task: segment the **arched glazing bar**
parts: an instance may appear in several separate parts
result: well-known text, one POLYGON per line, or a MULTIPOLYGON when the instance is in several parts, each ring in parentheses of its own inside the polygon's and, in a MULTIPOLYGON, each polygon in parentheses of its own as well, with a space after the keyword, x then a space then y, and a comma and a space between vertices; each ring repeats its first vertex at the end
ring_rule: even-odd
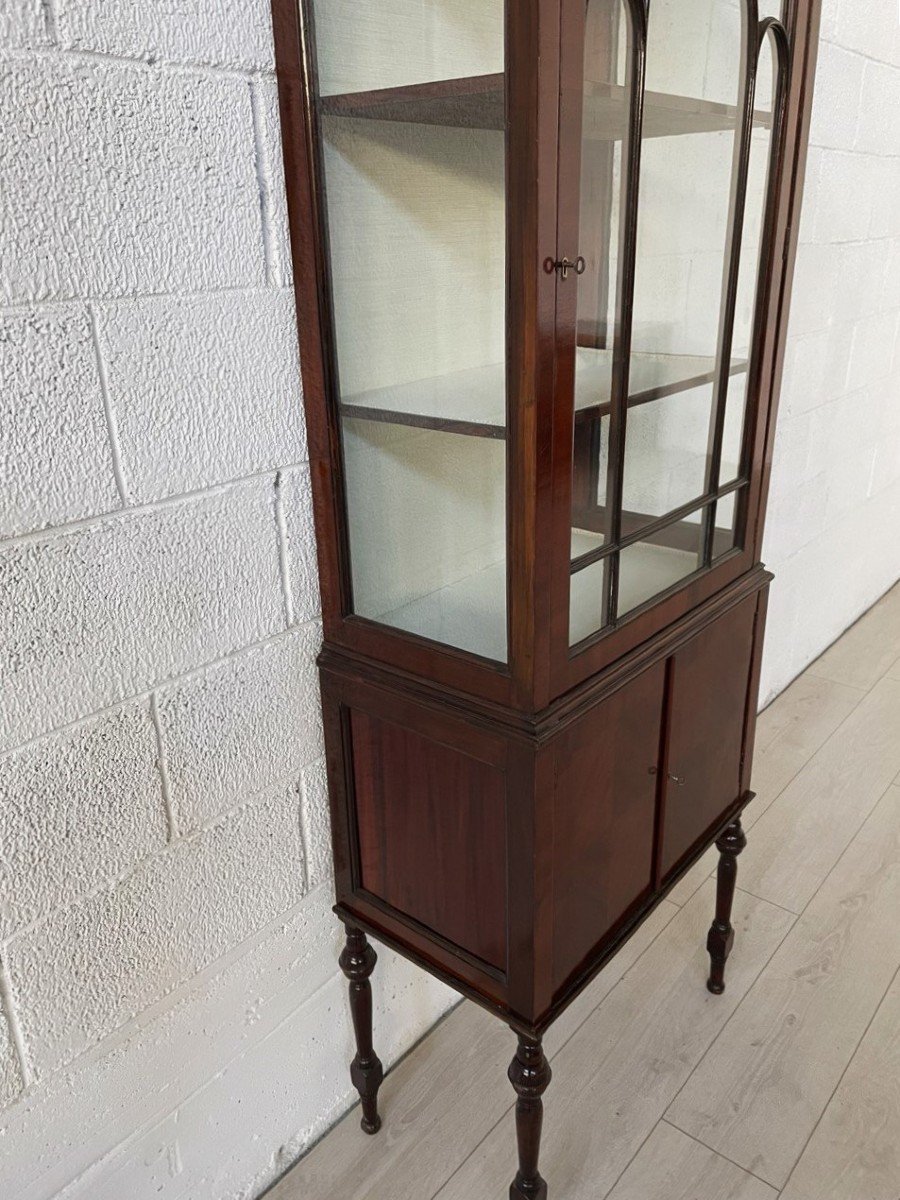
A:
MULTIPOLYGON (((758 395, 761 350, 767 294, 766 277, 771 260, 777 193, 775 185, 783 138, 785 105, 790 65, 790 41, 784 23, 772 16, 759 20, 757 0, 745 0, 742 9, 745 53, 741 81, 742 111, 740 137, 736 139, 730 210, 729 244, 724 273, 714 397, 709 436, 706 495, 718 496, 721 480, 723 443, 729 387, 733 385, 730 371, 746 212, 748 181, 760 55, 767 38, 771 38, 775 53, 774 92, 772 99, 772 124, 764 195, 764 213, 754 285, 755 297, 753 326, 745 387, 743 426, 738 482, 745 481, 749 470, 749 431, 752 425, 749 409, 758 395)), ((702 567, 708 567, 713 560, 718 498, 704 509, 702 544, 702 567)), ((740 492, 734 528, 740 531, 745 523, 746 488, 740 492)))

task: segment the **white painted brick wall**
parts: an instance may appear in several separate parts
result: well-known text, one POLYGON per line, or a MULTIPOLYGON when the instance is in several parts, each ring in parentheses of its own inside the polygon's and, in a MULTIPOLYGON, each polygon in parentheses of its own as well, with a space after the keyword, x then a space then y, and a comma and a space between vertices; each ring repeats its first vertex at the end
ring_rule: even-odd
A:
POLYGON ((194 830, 249 797, 284 780, 300 781, 306 763, 322 754, 315 658, 321 638, 318 623, 304 625, 291 635, 234 656, 221 665, 160 690, 158 701, 159 721, 167 759, 168 776, 175 827, 180 834, 194 830))
POLYGON ((307 458, 302 408, 297 395, 298 361, 293 299, 289 290, 232 291, 189 297, 159 297, 98 306, 99 349, 105 361, 109 393, 116 398, 115 411, 125 487, 134 504, 195 490, 307 458), (223 393, 231 398, 228 407, 221 404, 223 393))
POLYGON ((116 886, 103 887, 80 901, 66 905, 43 922, 14 936, 7 944, 7 962, 31 1071, 40 1078, 137 1016, 152 1003, 294 905, 303 896, 304 884, 296 789, 287 789, 258 804, 246 805, 208 829, 148 858, 116 886))
POLYGON ((33 921, 52 915, 62 899, 77 899, 134 867, 144 856, 166 844, 169 833, 157 764, 157 741, 148 701, 137 701, 48 736, 0 758, 0 937, 5 937, 33 921))
POLYGON ((0 393, 17 401, 5 407, 0 432, 0 463, 4 481, 0 497, 0 539, 117 509, 120 504, 113 468, 96 349, 89 312, 82 306, 0 317, 0 393))
POLYGON ((764 557, 774 574, 762 687, 763 699, 770 699, 900 577, 900 283, 900 22, 896 5, 825 0, 804 209, 785 366, 764 557))
MULTIPOLYGON (((90 0, 6 0, 0 6, 0 195, 0 690, 0 1196, 28 1200, 56 1197, 217 1200, 256 1195, 351 1103, 351 1030, 331 902, 330 839, 315 658, 320 643, 319 600, 268 0, 184 0, 168 5, 90 0)), ((452 996, 386 950, 380 963, 376 1015, 381 1053, 392 1062, 442 1013, 452 996)))
MULTIPOLYGON (((1 7, 0 280, 0 882, 0 1195, 23 1200, 246 1200, 257 1195, 352 1102, 347 1066, 352 1044, 333 915, 325 774, 313 659, 320 638, 319 599, 291 298, 288 242, 267 0, 182 0, 169 6, 126 0, 5 0, 1 7)), ((900 371, 897 322, 900 311, 900 33, 892 6, 828 0, 766 553, 775 571, 763 694, 774 694, 900 575, 900 371)), ((384 950, 375 991, 378 1047, 393 1062, 451 1001, 447 990, 384 950)))

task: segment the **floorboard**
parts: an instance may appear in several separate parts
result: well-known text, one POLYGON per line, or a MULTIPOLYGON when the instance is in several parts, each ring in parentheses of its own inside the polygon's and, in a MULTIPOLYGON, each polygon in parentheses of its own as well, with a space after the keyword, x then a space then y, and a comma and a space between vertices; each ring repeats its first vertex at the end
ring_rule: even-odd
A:
MULTIPOLYGON (((739 862, 735 944, 724 997, 705 992, 705 935, 713 908, 715 853, 706 854, 620 954, 550 1030, 545 1041, 555 1075, 547 1094, 542 1166, 554 1200, 826 1200, 900 1200, 900 614, 898 585, 760 716, 753 773, 757 799, 746 813, 749 845, 739 862)), ((357 1107, 268 1193, 271 1200, 504 1200, 515 1167, 514 1098, 505 1075, 515 1042, 510 1031, 471 1004, 462 1004, 387 1076, 382 1092, 383 1131, 374 1139, 361 1134, 357 1107)))
MULTIPOLYGON (((715 1045, 666 1114, 671 1123, 779 1188, 783 1187, 864 1035, 900 963, 900 789, 891 787, 798 921, 715 1045)), ((850 1193, 842 1200, 862 1200, 850 1193)))

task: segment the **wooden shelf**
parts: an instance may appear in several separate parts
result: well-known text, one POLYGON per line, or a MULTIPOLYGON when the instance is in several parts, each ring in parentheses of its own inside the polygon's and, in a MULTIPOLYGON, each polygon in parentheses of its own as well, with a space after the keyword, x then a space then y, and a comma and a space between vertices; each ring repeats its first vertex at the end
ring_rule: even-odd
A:
MULTIPOLYGON (((390 626, 408 631, 441 643, 450 644, 495 661, 506 661, 506 562, 500 561, 401 607, 372 618, 390 626)), ((629 549, 623 563, 620 581, 620 612, 625 613, 677 582, 696 568, 697 554, 649 543, 638 543, 629 549)), ((579 641, 597 630, 602 590, 600 573, 585 572, 573 577, 571 612, 573 641, 579 641)))
POLYGON ((362 92, 321 96, 320 111, 325 115, 420 124, 492 130, 502 130, 505 126, 504 76, 500 73, 416 84, 362 92))
MULTIPOLYGON (((344 397, 340 409, 345 417, 501 440, 506 438, 506 394, 504 365, 494 364, 344 397)), ((629 408, 713 382, 715 361, 709 357, 635 354, 631 361, 629 408)), ((612 351, 577 348, 576 420, 596 419, 610 412, 609 403, 597 404, 597 396, 609 396, 612 372, 612 351)), ((746 362, 734 361, 730 373, 736 374, 746 370, 746 362)))
MULTIPOLYGON (((474 129, 501 130, 505 128, 504 75, 494 74, 444 80, 363 92, 329 95, 320 97, 320 110, 324 115, 474 129)), ((737 107, 713 101, 647 91, 644 106, 643 137, 652 138, 734 129, 738 119, 737 107)), ((611 142, 623 138, 627 119, 627 94, 621 85, 593 83, 585 137, 611 142)), ((755 114, 755 124, 771 128, 771 114, 759 112, 755 114)))

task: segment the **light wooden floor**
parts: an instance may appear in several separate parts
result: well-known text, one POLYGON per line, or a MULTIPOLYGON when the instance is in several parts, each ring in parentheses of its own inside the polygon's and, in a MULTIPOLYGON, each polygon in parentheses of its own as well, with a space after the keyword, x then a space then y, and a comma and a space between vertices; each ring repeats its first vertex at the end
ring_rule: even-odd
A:
MULTIPOLYGON (((546 1095, 542 1166, 553 1200, 876 1200, 900 1199, 900 592, 899 585, 772 704, 760 718, 753 785, 759 796, 745 816, 749 845, 740 860, 734 923, 738 932, 724 997, 706 992, 705 936, 714 905, 714 851, 693 869, 614 961, 553 1027, 545 1042, 555 1076, 546 1095)), ((505 1200, 515 1164, 513 1094, 505 1075, 514 1046, 511 1031, 468 1002, 458 1008, 387 1077, 380 1096, 385 1128, 373 1139, 362 1134, 355 1109, 275 1187, 268 1200, 505 1200)))

